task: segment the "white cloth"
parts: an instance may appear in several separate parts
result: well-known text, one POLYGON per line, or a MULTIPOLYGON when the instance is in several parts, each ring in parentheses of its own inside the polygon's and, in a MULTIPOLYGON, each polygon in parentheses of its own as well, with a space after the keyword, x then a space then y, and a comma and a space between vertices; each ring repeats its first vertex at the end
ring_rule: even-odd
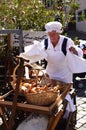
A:
POLYGON ((67 94, 65 99, 68 101, 68 106, 67 104, 66 110, 70 112, 74 112, 76 109, 74 105, 73 104, 73 100, 71 100, 71 98, 69 94, 67 94))
POLYGON ((20 56, 21 57, 27 60, 29 60, 29 63, 33 63, 43 59, 47 57, 47 55, 43 48, 42 49, 42 45, 41 47, 39 42, 35 40, 33 45, 25 46, 24 51, 26 52, 21 53, 20 56))
POLYGON ((63 118, 67 119, 69 115, 70 112, 72 112, 76 111, 76 108, 73 102, 73 98, 72 100, 71 97, 68 93, 65 98, 68 102, 65 113, 64 114, 63 118))
POLYGON ((68 67, 69 67, 71 72, 74 73, 81 73, 86 72, 86 59, 79 57, 78 56, 73 54, 69 51, 68 50, 67 57, 68 67))
POLYGON ((46 130, 47 128, 48 120, 48 116, 39 115, 33 114, 32 114, 24 120, 18 127, 16 130, 46 130))

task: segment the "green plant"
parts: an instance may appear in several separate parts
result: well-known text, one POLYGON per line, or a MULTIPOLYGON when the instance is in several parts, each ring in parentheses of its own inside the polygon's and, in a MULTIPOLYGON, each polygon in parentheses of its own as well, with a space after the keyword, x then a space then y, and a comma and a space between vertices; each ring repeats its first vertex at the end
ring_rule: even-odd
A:
MULTIPOLYGON (((80 6, 75 2, 74 1, 74 0, 69 1, 71 2, 66 3, 66 0, 53 0, 52 3, 51 7, 47 8, 43 3, 42 0, 3 0, 5 1, 0 4, 0 28, 11 29, 13 29, 18 28, 19 24, 21 24, 23 28, 23 30, 31 30, 29 29, 36 30, 44 30, 44 26, 46 22, 52 21, 54 20, 56 15, 58 15, 60 18, 64 26, 69 22, 74 14, 75 10, 80 6), (70 9, 69 13, 65 14, 67 13, 65 12, 67 7, 70 7, 70 9)), ((49 2, 49 0, 47 0, 47 5, 49 2)))
POLYGON ((1 20, 0 25, 1 27, 15 29, 13 28, 18 28, 19 24, 21 24, 24 30, 32 29, 35 30, 42 30, 44 29, 44 25, 45 23, 54 19, 54 14, 53 10, 47 10, 42 2, 43 1, 35 0, 13 0, 11 1, 7 0, 6 2, 2 3, 1 2, 0 9, 0 16, 1 20))

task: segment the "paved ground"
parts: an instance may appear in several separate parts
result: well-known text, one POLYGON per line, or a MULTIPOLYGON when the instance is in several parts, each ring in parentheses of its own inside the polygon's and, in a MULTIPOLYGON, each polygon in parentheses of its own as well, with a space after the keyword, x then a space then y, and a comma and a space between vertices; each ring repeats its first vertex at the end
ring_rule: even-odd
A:
POLYGON ((80 88, 78 88, 76 92, 76 97, 77 111, 77 122, 76 126, 77 130, 86 130, 86 86, 80 88))

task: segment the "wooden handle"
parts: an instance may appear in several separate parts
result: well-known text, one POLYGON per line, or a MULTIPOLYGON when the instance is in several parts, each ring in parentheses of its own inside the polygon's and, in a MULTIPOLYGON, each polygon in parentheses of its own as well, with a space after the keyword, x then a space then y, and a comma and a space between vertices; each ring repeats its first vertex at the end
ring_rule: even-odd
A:
POLYGON ((13 90, 10 91, 5 94, 1 96, 0 95, 0 100, 2 100, 8 96, 9 94, 13 92, 13 90))

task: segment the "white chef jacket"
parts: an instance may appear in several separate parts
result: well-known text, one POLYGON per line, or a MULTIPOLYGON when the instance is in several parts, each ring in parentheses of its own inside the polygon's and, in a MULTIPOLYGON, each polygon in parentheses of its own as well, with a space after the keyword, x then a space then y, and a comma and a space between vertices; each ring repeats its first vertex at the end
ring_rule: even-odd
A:
MULTIPOLYGON (((46 59, 48 62, 48 64, 46 68, 46 73, 51 77, 49 78, 54 79, 62 81, 67 83, 71 83, 72 81, 72 73, 69 67, 68 66, 67 58, 66 57, 62 51, 62 49, 61 51, 63 41, 65 36, 61 35, 60 36, 58 43, 55 47, 55 49, 53 46, 51 42, 49 36, 48 39, 48 46, 46 50, 45 50, 47 54, 47 58, 46 59)), ((75 46, 76 50, 77 49, 79 57, 80 56, 82 56, 83 55, 81 50, 79 49, 81 48, 76 47, 74 44, 73 40, 69 38, 68 37, 66 50, 68 50, 69 47, 74 46, 75 46)), ((44 39, 41 43, 44 47, 44 39)))

